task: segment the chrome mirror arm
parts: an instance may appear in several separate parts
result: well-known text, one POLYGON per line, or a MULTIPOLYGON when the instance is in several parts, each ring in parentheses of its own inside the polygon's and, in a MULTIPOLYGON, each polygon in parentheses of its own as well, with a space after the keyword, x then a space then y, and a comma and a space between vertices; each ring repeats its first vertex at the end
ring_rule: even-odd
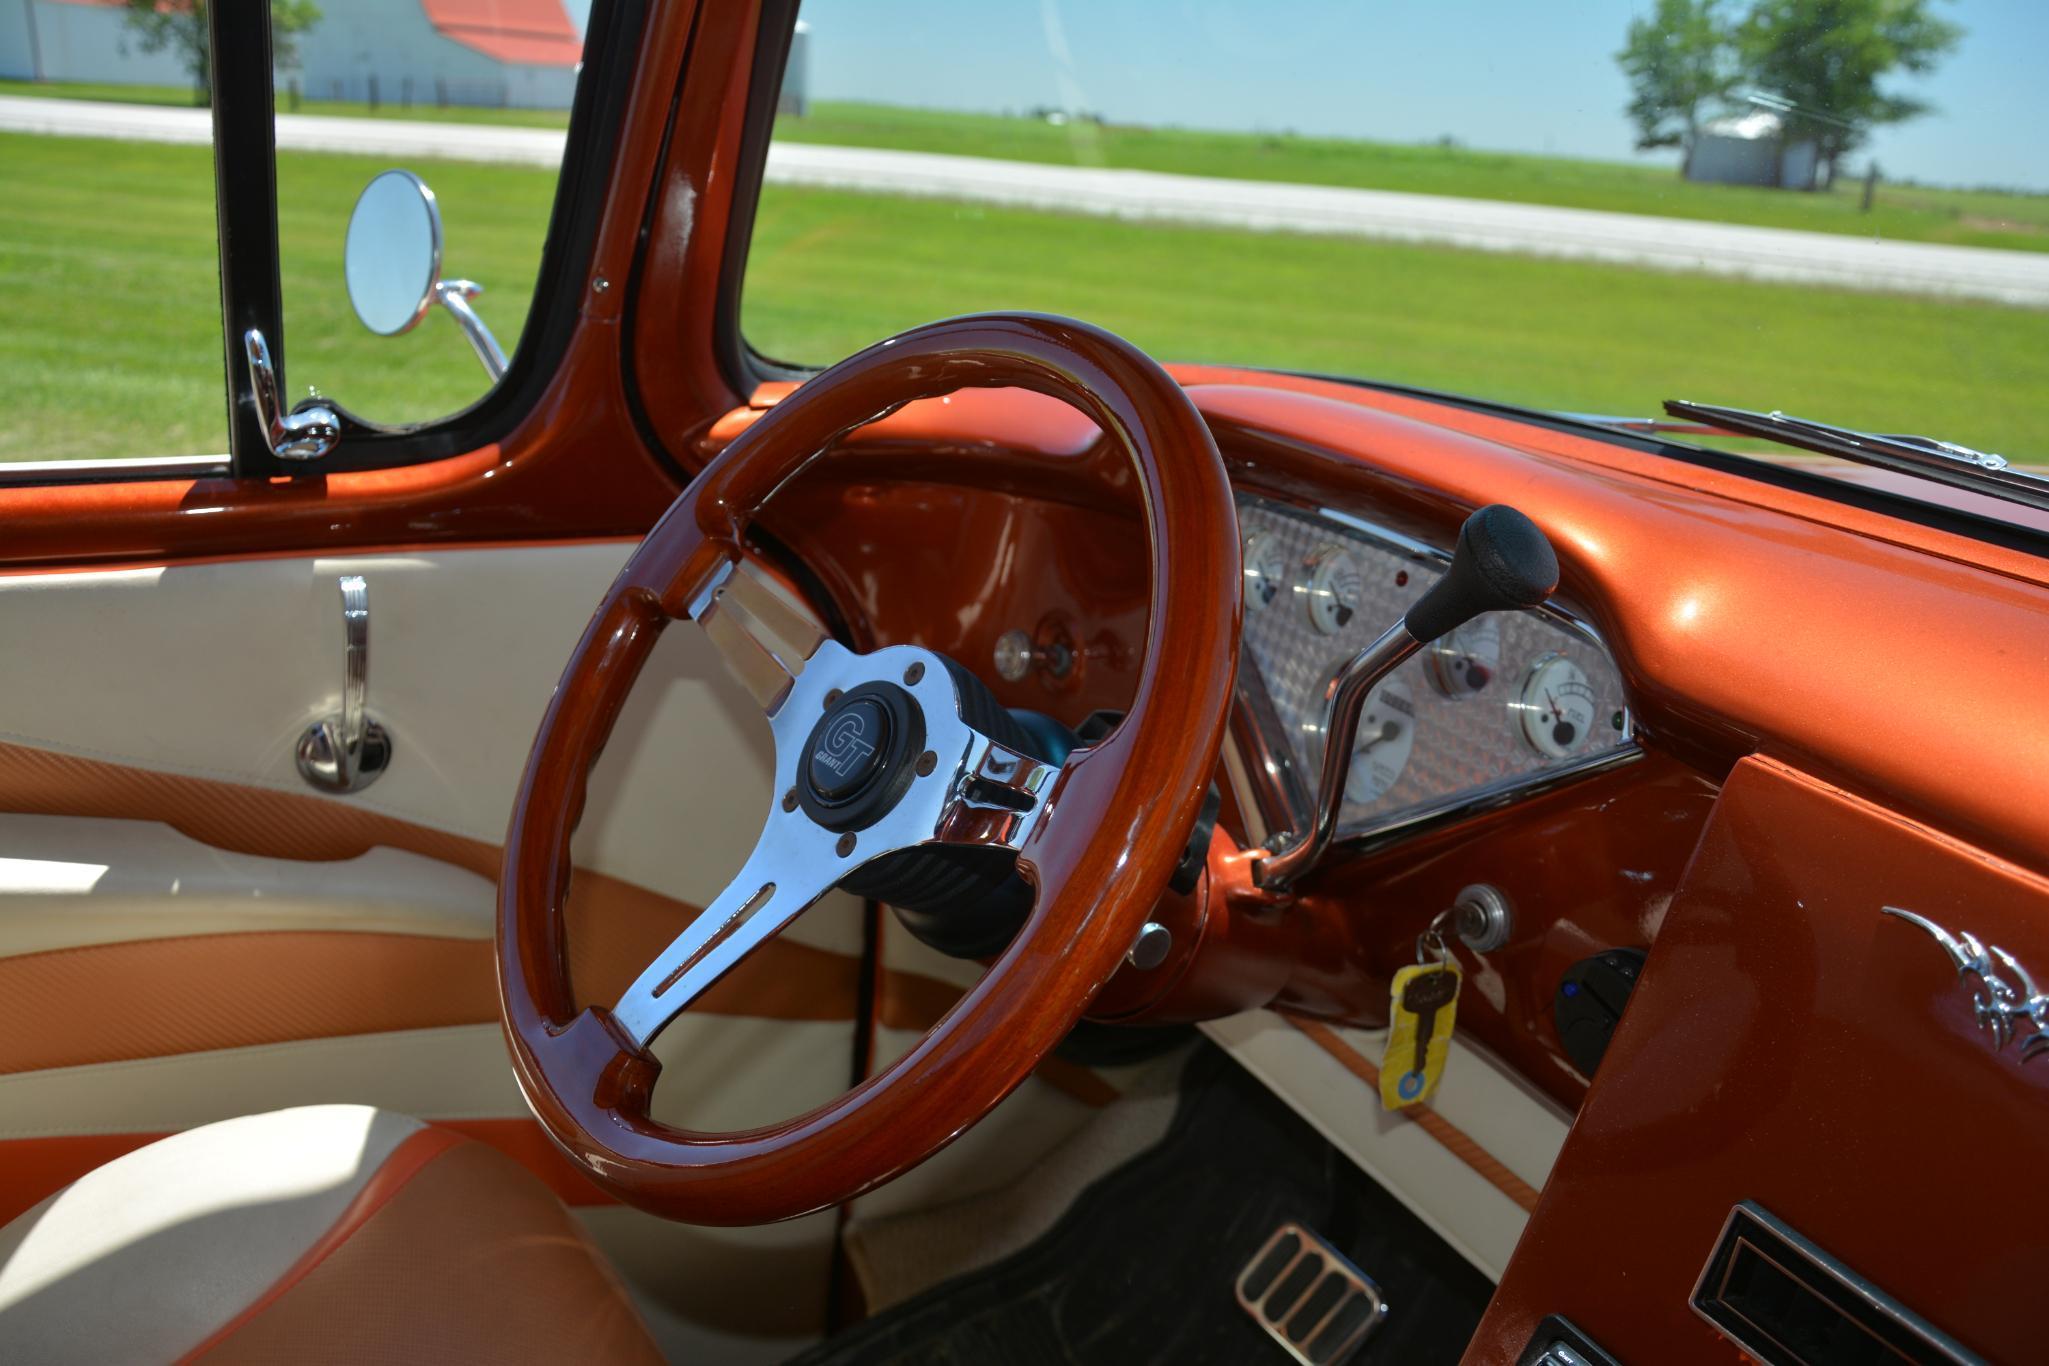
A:
POLYGON ((433 299, 444 307, 453 318, 478 357, 489 378, 494 382, 501 378, 507 366, 507 358, 488 326, 471 306, 469 300, 484 292, 483 285, 464 279, 452 280, 438 280, 433 287, 433 299))
POLYGON ((1333 842, 1344 802, 1347 773, 1355 748, 1360 717, 1373 690, 1425 645, 1489 611, 1532 608, 1546 601, 1559 583, 1556 556, 1541 530, 1522 513, 1498 503, 1476 510, 1461 527, 1451 563, 1441 578, 1395 623, 1338 669, 1325 688, 1323 753, 1307 829, 1253 864, 1254 882, 1266 889, 1283 889, 1314 867, 1333 842))

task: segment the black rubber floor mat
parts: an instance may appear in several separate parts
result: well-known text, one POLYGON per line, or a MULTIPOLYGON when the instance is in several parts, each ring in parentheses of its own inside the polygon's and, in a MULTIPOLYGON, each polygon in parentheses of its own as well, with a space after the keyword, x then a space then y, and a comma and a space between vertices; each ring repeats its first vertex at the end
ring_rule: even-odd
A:
POLYGON ((1195 1366, 1285 1366, 1291 1359, 1237 1304, 1233 1287, 1244 1265, 1281 1221, 1292 1219, 1318 1231, 1378 1283, 1389 1310, 1384 1322, 1352 1360, 1358 1363, 1454 1363, 1467 1345, 1494 1288, 1489 1281, 1220 1051, 1205 1043, 1187 1064, 1177 1115, 1164 1141, 1096 1182, 1041 1240, 991 1267, 948 1281, 795 1357, 790 1366, 1195 1366))

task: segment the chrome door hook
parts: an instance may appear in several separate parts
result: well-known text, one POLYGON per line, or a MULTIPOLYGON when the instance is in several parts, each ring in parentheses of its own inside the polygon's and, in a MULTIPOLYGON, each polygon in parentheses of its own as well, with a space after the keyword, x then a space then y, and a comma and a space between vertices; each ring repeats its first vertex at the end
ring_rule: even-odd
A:
POLYGON ((380 776, 390 762, 392 746, 385 728, 367 715, 368 609, 366 580, 360 575, 339 578, 344 632, 344 679, 340 714, 316 722, 301 736, 296 750, 299 772, 311 785, 323 791, 341 793, 359 791, 380 776))

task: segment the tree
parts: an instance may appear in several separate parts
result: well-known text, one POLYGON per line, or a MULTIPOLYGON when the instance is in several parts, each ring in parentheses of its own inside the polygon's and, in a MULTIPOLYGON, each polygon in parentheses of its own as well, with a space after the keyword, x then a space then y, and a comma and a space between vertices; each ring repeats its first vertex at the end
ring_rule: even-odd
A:
POLYGON ((1825 184, 1833 182, 1840 157, 1862 144, 1873 127, 1913 118, 1932 109, 1925 101, 1879 90, 1879 81, 1896 70, 1925 75, 1957 43, 1962 30, 1933 12, 1934 0, 1758 0, 1736 33, 1745 71, 1760 88, 1781 100, 1788 139, 1810 138, 1815 142, 1825 184))
POLYGON ((1654 16, 1630 22, 1626 46, 1616 57, 1631 83, 1634 96, 1626 111, 1638 130, 1638 150, 1680 145, 1689 161, 1704 112, 1727 95, 1736 82, 1733 34, 1720 12, 1719 0, 1659 0, 1654 16))
MULTIPOLYGON (((155 53, 168 48, 175 52, 193 78, 197 103, 209 103, 211 88, 208 0, 125 0, 125 23, 145 53, 155 53)), ((293 70, 298 64, 298 37, 320 20, 321 12, 314 0, 271 0, 271 27, 274 65, 293 70)))

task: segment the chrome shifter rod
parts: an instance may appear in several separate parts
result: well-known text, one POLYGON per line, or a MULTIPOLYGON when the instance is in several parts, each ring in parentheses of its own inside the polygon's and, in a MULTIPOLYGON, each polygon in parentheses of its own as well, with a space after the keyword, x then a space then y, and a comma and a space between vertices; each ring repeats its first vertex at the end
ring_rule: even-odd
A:
POLYGON ((1326 686, 1324 701, 1326 742, 1313 801, 1311 829, 1255 863, 1252 875, 1262 888, 1282 889, 1314 867, 1334 838, 1361 715, 1372 691, 1428 642, 1452 632, 1484 612, 1535 607, 1546 601, 1557 586, 1559 573, 1554 551, 1543 533, 1525 514, 1497 503, 1477 510, 1463 523, 1447 572, 1395 623, 1338 669, 1326 686))

